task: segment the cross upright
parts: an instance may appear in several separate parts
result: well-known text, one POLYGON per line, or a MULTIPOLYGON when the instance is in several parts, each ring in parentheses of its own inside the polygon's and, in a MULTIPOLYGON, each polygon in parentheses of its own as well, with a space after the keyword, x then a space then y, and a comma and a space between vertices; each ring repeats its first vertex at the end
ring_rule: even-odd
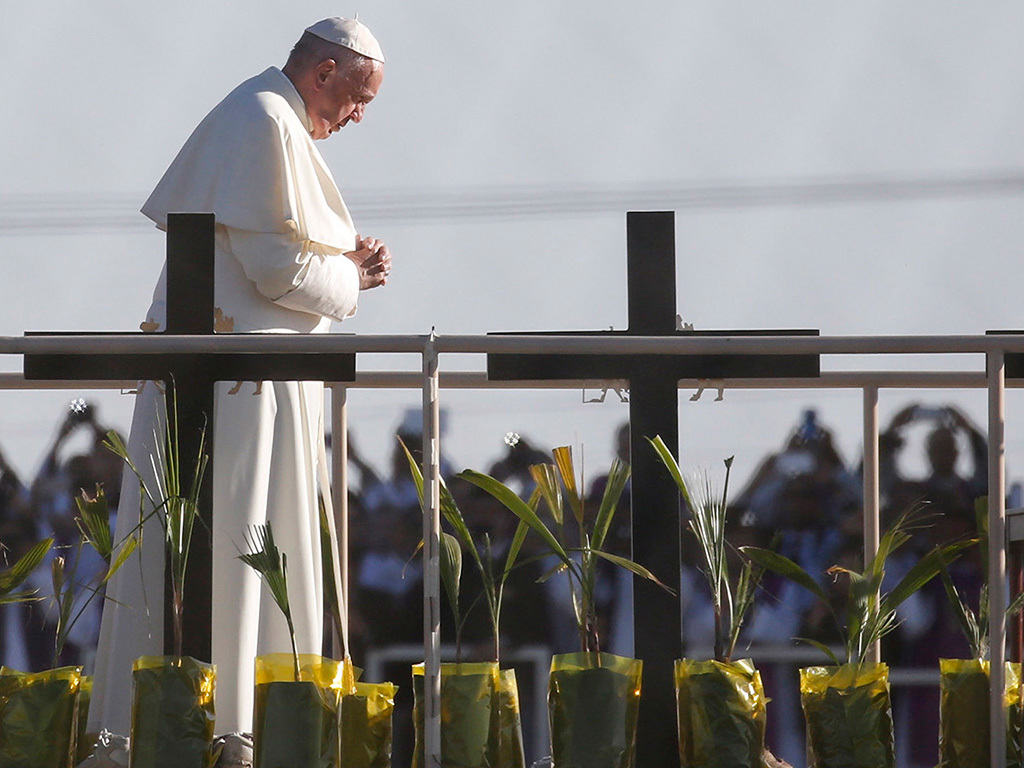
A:
MULTIPOLYGON (((679 492, 645 438, 660 435, 675 455, 678 443, 678 384, 681 379, 816 377, 821 373, 818 355, 703 355, 489 354, 488 377, 493 380, 598 380, 625 379, 629 381, 630 456, 631 467, 632 557, 669 584, 677 587, 680 564, 679 492)), ((576 332, 552 332, 557 335, 622 336, 668 336, 817 335, 817 330, 698 331, 677 329, 674 212, 627 212, 628 329, 624 331, 576 332)), ((645 580, 633 579, 635 656, 643 660, 645 669, 637 743, 637 764, 646 768, 677 766, 673 663, 680 651, 680 614, 666 594, 645 580)))
MULTIPOLYGON (((212 592, 212 510, 214 385, 219 381, 289 381, 294 380, 353 381, 355 377, 355 354, 260 353, 92 354, 25 354, 24 373, 26 379, 49 380, 137 380, 165 382, 168 398, 175 397, 178 405, 178 441, 183 463, 198 455, 201 432, 206 428, 206 449, 210 458, 200 496, 200 515, 204 523, 194 529, 185 585, 185 606, 182 653, 203 660, 211 660, 212 592)), ((166 324, 163 333, 170 335, 202 335, 215 333, 214 252, 215 218, 211 213, 174 213, 168 215, 167 238, 166 324)), ((173 654, 172 612, 170 608, 170 579, 165 576, 164 653, 173 654)), ((265 334, 246 334, 247 339, 265 334)))

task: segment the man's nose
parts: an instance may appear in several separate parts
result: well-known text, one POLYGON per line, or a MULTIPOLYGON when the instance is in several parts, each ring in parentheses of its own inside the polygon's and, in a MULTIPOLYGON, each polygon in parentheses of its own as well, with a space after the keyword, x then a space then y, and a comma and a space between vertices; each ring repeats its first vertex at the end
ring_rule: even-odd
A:
POLYGON ((362 105, 356 107, 353 111, 351 115, 351 120, 356 123, 360 123, 363 118, 364 114, 364 109, 362 105))

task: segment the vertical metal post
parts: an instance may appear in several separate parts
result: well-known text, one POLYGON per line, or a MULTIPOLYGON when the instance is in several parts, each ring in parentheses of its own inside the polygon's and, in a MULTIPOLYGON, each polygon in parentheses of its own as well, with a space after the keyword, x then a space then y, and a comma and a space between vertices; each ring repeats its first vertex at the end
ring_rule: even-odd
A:
POLYGON ((440 675, 440 582, 439 557, 440 507, 440 454, 438 358, 435 343, 435 335, 432 331, 423 351, 423 454, 424 500, 429 502, 424 508, 423 531, 424 551, 423 555, 424 621, 424 765, 430 768, 441 766, 440 675))
POLYGON ((1006 728, 1004 706, 1006 626, 1005 493, 1005 448, 1004 435, 1005 413, 1005 369, 1004 354, 1001 350, 987 354, 988 400, 989 410, 988 433, 989 468, 988 485, 989 554, 988 573, 990 608, 989 615, 990 663, 990 754, 992 768, 1005 768, 1006 760, 1005 744, 1006 728))
MULTIPOLYGON (((878 414, 878 388, 873 385, 863 388, 863 547, 865 568, 877 554, 879 543, 879 510, 880 502, 879 479, 879 437, 878 414)), ((867 656, 868 661, 876 663, 881 662, 881 649, 880 642, 876 641, 869 650, 867 656)), ((877 607, 878 598, 877 594, 872 597, 877 607)))
POLYGON ((335 515, 335 520, 339 536, 338 544, 342 587, 345 610, 342 620, 347 634, 350 595, 349 574, 348 458, 347 431, 347 388, 338 382, 331 384, 332 456, 332 484, 335 515))

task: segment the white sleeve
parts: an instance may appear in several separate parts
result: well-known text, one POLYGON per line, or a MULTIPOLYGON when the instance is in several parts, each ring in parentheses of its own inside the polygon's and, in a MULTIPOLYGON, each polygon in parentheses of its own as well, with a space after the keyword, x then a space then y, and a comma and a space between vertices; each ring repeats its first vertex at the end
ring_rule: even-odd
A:
POLYGON ((326 252, 313 243, 295 240, 290 234, 262 233, 226 227, 231 250, 247 275, 261 294, 274 303, 292 310, 330 317, 339 321, 355 315, 359 292, 359 276, 357 266, 343 254, 326 252))

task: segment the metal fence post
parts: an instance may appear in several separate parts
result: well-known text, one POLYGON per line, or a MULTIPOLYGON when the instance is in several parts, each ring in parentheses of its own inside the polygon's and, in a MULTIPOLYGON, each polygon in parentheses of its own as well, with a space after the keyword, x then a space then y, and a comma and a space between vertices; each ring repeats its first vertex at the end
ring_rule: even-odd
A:
POLYGON ((435 344, 436 338, 432 331, 423 350, 423 447, 424 507, 423 531, 424 551, 424 705, 424 765, 433 768, 441 766, 440 673, 440 582, 439 559, 440 509, 440 450, 438 357, 435 344))
MULTIPOLYGON (((878 388, 874 386, 866 386, 863 390, 863 547, 865 568, 877 554, 879 543, 879 497, 879 438, 878 415, 878 388)), ((877 663, 881 662, 881 644, 877 641, 871 645, 868 654, 868 660, 877 663)), ((878 595, 874 594, 873 599, 877 608, 878 595)))
POLYGON ((988 399, 988 500, 989 546, 988 578, 990 603, 989 622, 990 658, 990 754, 992 768, 1006 768, 1006 721, 1004 707, 1006 624, 1005 496, 1005 369, 1004 354, 1001 350, 987 353, 988 399))

